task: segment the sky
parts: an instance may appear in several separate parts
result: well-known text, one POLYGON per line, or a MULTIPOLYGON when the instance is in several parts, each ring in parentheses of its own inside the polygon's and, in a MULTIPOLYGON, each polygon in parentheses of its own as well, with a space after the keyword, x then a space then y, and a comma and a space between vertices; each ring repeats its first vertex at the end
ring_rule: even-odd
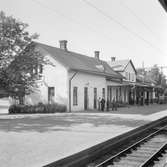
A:
MULTIPOLYGON (((142 63, 146 67, 150 67, 156 64, 160 66, 167 66, 167 14, 160 4, 158 0, 83 0, 18 0, 0 0, 0 9, 6 13, 6 15, 10 15, 24 22, 29 24, 28 31, 31 33, 37 33, 40 35, 38 41, 52 46, 59 47, 59 40, 67 40, 68 42, 67 46, 68 50, 94 57, 94 51, 96 50, 100 51, 100 58, 107 61, 111 61, 111 57, 116 57, 117 60, 124 59, 131 59, 136 67, 142 67, 142 63)), ((167 68, 162 71, 167 75, 167 68)))

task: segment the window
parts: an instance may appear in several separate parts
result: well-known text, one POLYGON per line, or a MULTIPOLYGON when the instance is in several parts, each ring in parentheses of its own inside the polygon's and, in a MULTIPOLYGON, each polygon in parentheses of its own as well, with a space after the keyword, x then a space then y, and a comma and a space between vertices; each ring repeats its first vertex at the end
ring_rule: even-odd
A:
POLYGON ((43 72, 43 65, 39 64, 41 65, 36 65, 33 70, 33 73, 37 75, 38 74, 42 74, 43 72))
POLYGON ((129 82, 131 78, 131 74, 129 72, 129 80, 128 78, 129 82))
POLYGON ((53 87, 48 87, 48 103, 50 104, 54 102, 55 92, 55 88, 53 87))
POLYGON ((102 97, 105 98, 105 88, 102 88, 102 97))
POLYGON ((78 104, 77 95, 78 88, 77 87, 73 87, 73 105, 77 105, 78 104))
POLYGON ((125 76, 127 81, 128 79, 129 75, 128 77, 128 72, 125 72, 125 76))
POLYGON ((132 72, 132 81, 136 80, 134 78, 134 74, 132 72))

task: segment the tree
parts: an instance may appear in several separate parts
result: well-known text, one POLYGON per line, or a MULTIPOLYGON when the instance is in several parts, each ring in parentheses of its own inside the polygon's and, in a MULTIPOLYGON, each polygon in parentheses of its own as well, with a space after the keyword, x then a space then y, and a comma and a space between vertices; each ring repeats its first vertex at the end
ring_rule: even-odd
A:
POLYGON ((161 85, 162 87, 166 87, 166 78, 164 74, 163 75, 162 70, 161 72, 157 65, 154 65, 151 69, 149 73, 152 79, 156 81, 157 85, 161 85))
POLYGON ((160 82, 160 74, 161 76, 160 71, 157 65, 154 65, 151 69, 149 73, 149 74, 153 80, 157 82, 158 85, 160 82))
POLYGON ((161 86, 162 88, 166 88, 167 86, 166 80, 166 76, 162 73, 157 65, 155 65, 149 70, 151 71, 147 71, 144 69, 143 68, 139 69, 138 68, 138 72, 137 70, 138 74, 143 75, 143 78, 146 79, 147 79, 154 82, 157 86, 161 86))
POLYGON ((29 94, 33 91, 35 87, 39 87, 36 81, 40 79, 41 75, 37 72, 36 72, 39 67, 42 68, 41 65, 43 65, 47 63, 43 56, 36 48, 35 42, 32 42, 39 37, 35 34, 30 35, 28 31, 26 31, 28 25, 16 19, 11 16, 6 16, 4 12, 0 12, 0 87, 7 91, 10 96, 15 96, 19 97, 20 104, 24 102, 22 100, 25 95, 29 94))

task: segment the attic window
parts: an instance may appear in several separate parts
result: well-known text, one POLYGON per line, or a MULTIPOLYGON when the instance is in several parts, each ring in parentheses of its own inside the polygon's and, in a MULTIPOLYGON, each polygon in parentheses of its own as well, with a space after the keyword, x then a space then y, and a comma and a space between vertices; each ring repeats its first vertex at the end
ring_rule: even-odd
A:
POLYGON ((104 71, 104 66, 102 65, 96 65, 96 68, 101 71, 104 71))

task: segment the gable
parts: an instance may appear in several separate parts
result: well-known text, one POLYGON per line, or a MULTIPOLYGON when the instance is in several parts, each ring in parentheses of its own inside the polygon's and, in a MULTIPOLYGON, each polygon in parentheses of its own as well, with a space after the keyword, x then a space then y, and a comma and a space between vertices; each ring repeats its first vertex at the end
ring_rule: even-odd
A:
POLYGON ((111 63, 111 61, 107 63, 112 67, 113 70, 119 72, 123 72, 125 68, 129 62, 128 58, 127 60, 119 60, 113 61, 111 63))
POLYGON ((130 60, 126 66, 125 67, 123 71, 124 71, 127 72, 125 71, 137 74, 137 72, 131 60, 130 60))

